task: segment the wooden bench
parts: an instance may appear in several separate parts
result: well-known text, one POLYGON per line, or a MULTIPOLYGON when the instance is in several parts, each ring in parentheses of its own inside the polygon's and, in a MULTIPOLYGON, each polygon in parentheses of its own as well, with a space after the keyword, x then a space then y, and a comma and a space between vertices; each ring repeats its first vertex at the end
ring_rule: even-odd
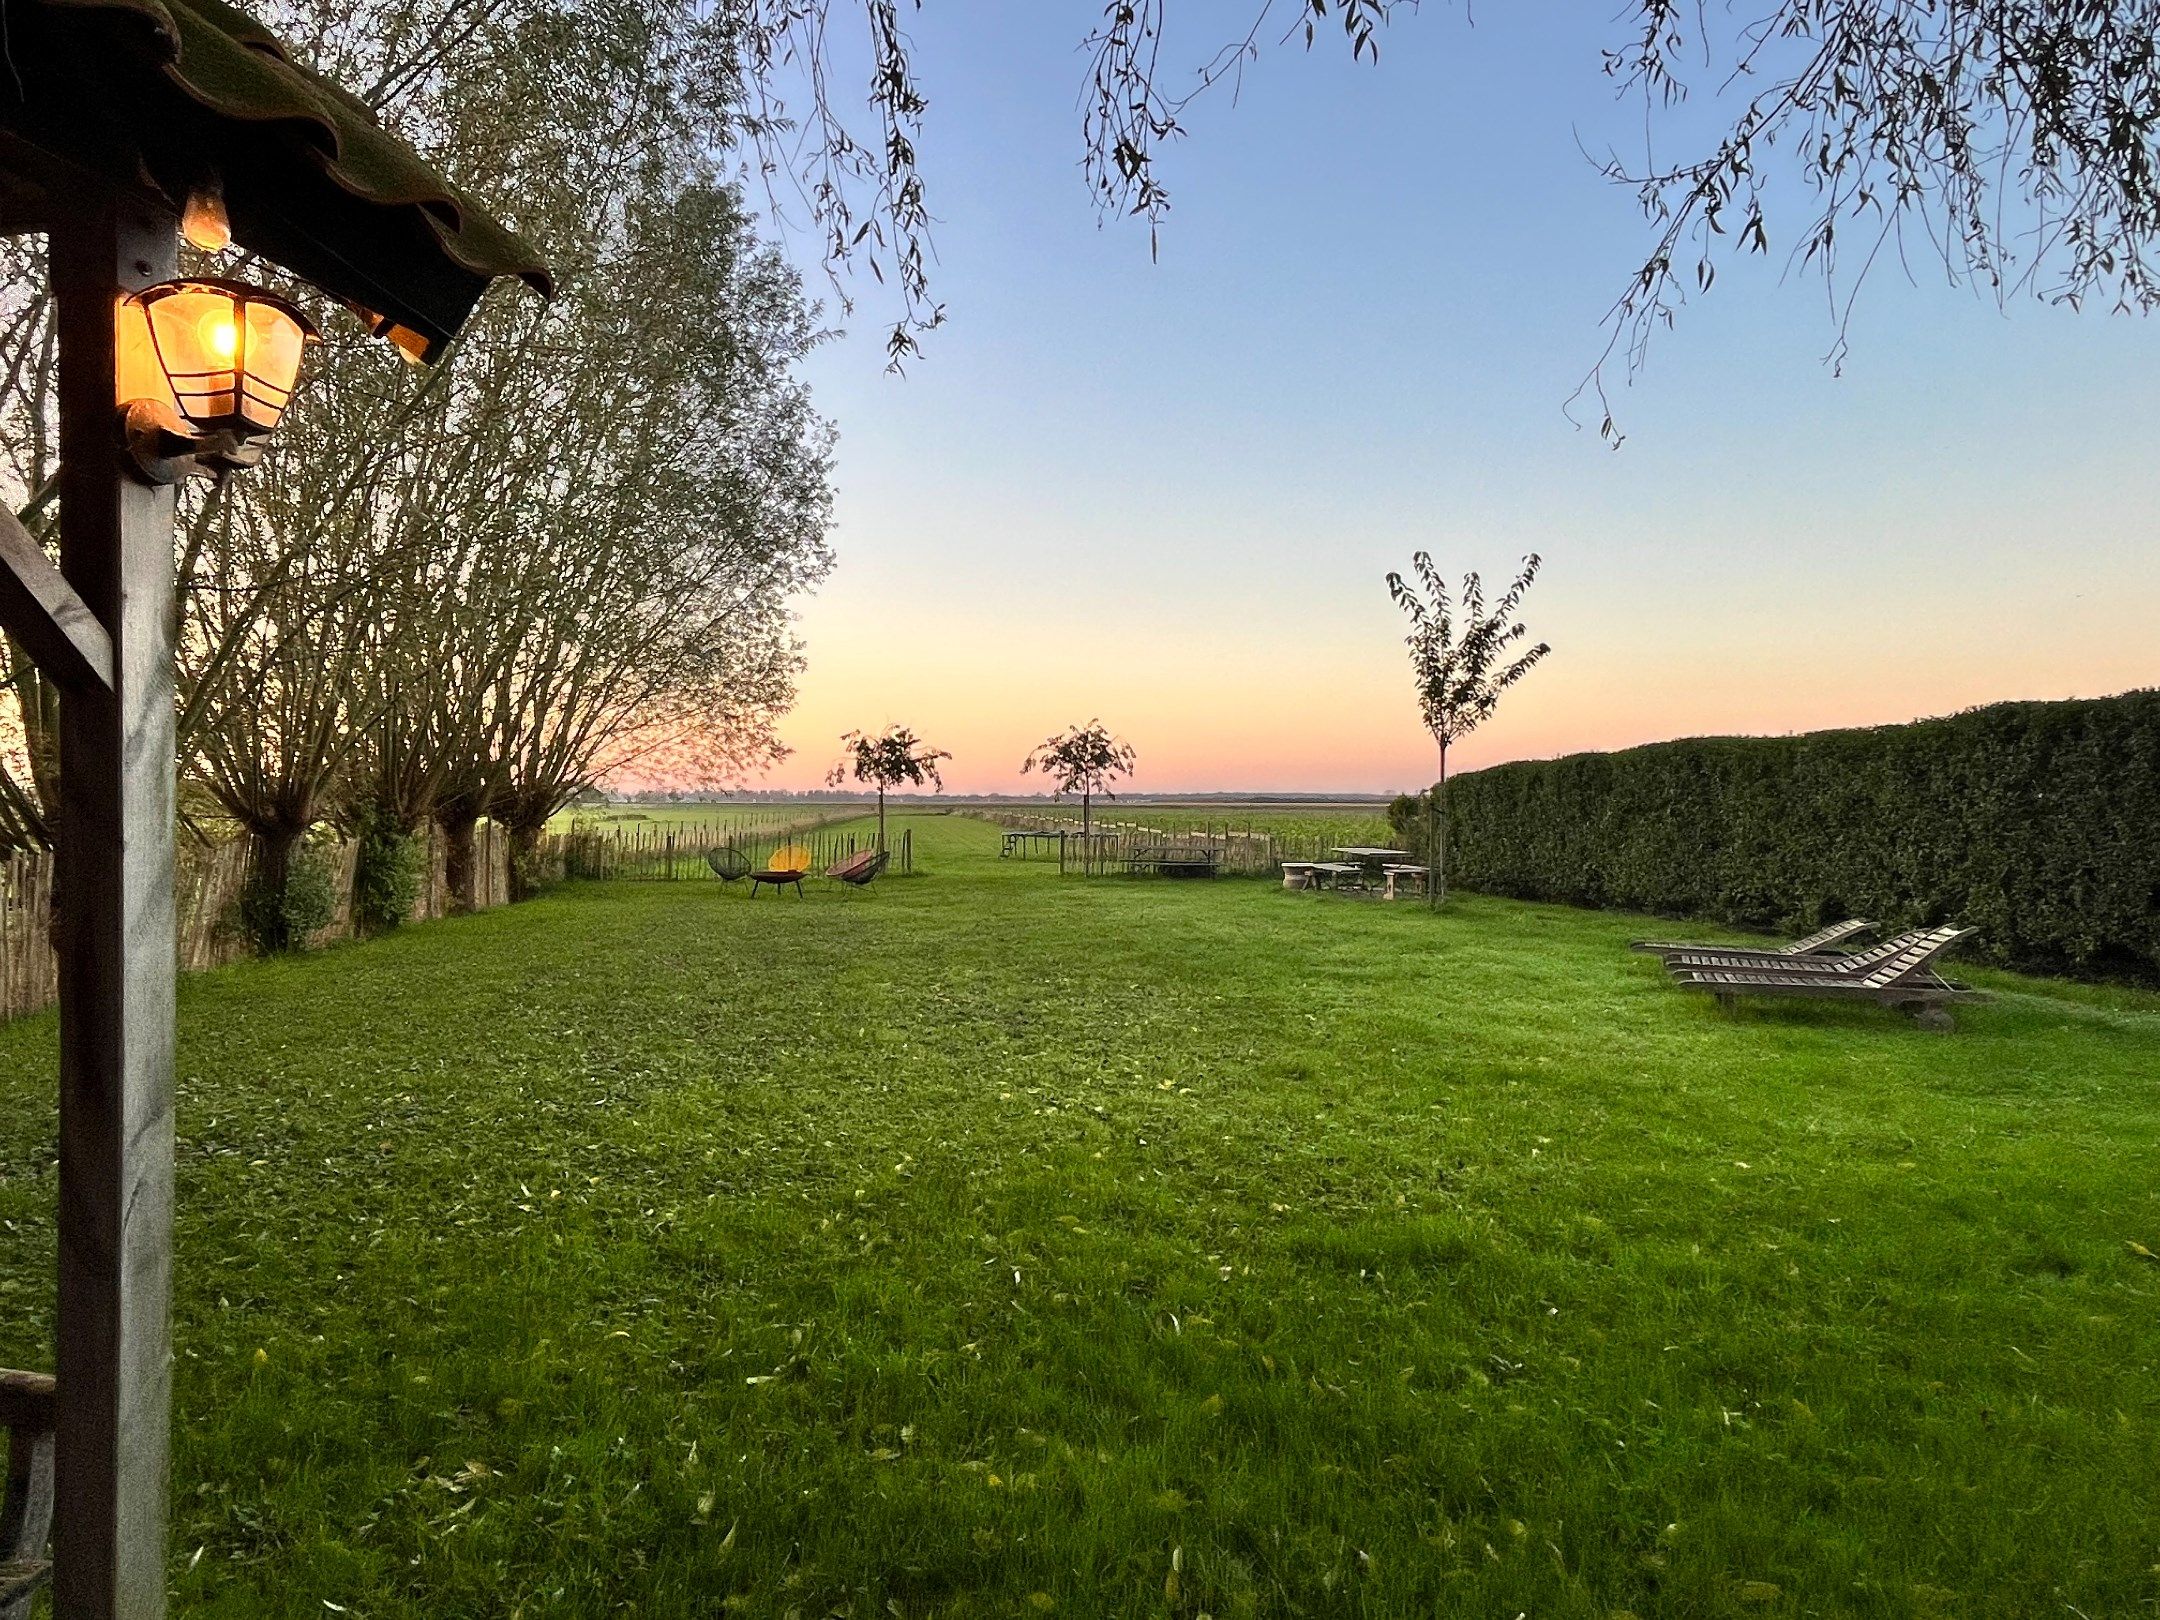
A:
POLYGON ((0 1620, 28 1620, 35 1595, 50 1580, 49 1539, 54 1506, 54 1434, 56 1422, 56 1385, 50 1374, 0 1370, 0 1423, 9 1433, 8 1470, 4 1497, 0 1497, 0 1620))
POLYGON ((1312 863, 1313 885, 1317 888, 1332 887, 1340 889, 1348 879, 1353 885, 1363 880, 1364 868, 1356 862, 1323 861, 1312 863))
POLYGON ((1406 884, 1420 894, 1425 892, 1429 879, 1429 870, 1426 866, 1411 864, 1390 864, 1384 867, 1384 897, 1390 900, 1398 899, 1398 884, 1406 884))
POLYGON ((1211 848, 1182 846, 1139 847, 1127 852, 1124 862, 1129 875, 1149 871, 1165 877, 1213 877, 1219 870, 1220 852, 1211 848))

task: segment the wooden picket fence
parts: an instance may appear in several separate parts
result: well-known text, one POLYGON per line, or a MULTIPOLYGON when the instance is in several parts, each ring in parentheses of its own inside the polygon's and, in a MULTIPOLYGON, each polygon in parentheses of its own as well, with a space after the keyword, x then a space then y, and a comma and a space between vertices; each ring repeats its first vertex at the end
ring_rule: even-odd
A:
MULTIPOLYGON (((0 1020, 14 1019, 50 1005, 57 999, 57 966, 51 931, 54 892, 53 857, 37 851, 0 859, 0 1020)), ((247 878, 248 854, 245 840, 214 843, 183 839, 176 854, 177 962, 184 972, 219 966, 248 955, 250 946, 234 922, 237 904, 247 878)), ((499 906, 510 900, 509 838, 491 823, 483 822, 475 829, 475 908, 499 906)), ((332 919, 309 943, 323 945, 352 935, 352 888, 358 845, 347 841, 330 850, 337 904, 332 919)), ((450 905, 442 840, 430 827, 426 880, 418 888, 411 916, 416 921, 447 915, 450 905)))

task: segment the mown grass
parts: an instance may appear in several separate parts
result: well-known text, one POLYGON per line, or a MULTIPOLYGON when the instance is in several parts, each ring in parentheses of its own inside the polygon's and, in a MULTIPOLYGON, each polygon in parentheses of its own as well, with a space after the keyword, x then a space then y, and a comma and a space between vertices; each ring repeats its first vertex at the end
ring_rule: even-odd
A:
MULTIPOLYGON (((1465 898, 1444 913, 1285 893, 1269 884, 1061 880, 1041 863, 999 862, 985 824, 917 820, 918 877, 794 902, 704 883, 592 886, 313 957, 200 975, 183 988, 174 1579, 179 1612, 234 1616, 883 1615, 2128 1615, 2160 1601, 2160 1266, 2131 1246, 2160 1250, 2160 998, 1983 975, 2001 997, 1940 1037, 1867 1009, 1778 1006, 1723 1015, 1620 950, 1630 919, 1465 898)), ((50 1019, 0 1030, 0 1363, 46 1364, 53 1185, 50 1019)))

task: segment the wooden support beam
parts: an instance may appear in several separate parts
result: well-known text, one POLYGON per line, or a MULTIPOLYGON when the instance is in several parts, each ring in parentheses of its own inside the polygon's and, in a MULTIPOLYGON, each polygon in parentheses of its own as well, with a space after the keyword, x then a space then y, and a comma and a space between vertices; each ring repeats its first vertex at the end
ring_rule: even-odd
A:
POLYGON ((110 636, 109 681, 63 692, 60 719, 61 801, 58 822, 60 1065, 58 1372, 54 1602, 56 1620, 154 1620, 163 1614, 170 1391, 175 943, 174 908, 173 493, 130 477, 116 431, 114 310, 118 297, 176 273, 176 221, 159 210, 94 195, 76 196, 50 235, 59 350, 61 567, 68 585, 110 636))
POLYGON ((41 671, 67 692, 93 686, 110 692, 112 681, 112 644, 109 634, 13 512, 0 505, 0 623, 29 654, 41 671))

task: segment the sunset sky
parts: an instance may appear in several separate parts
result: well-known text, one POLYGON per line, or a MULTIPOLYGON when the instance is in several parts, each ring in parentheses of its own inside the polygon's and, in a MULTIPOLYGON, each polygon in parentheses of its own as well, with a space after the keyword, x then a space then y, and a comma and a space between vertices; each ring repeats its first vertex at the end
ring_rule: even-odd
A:
POLYGON ((1996 699, 2093 695, 2160 681, 2160 323, 1987 300, 1944 285, 1940 265, 1882 269, 1862 295, 1842 378, 1822 363, 1835 334, 1820 282, 1772 261, 1728 265, 1617 402, 1629 440, 1616 454, 1561 407, 1602 346, 1601 316, 1648 241, 1632 198, 1599 179, 1581 149, 1642 138, 1640 110, 1616 105, 1598 66, 1604 13, 1545 38, 1522 8, 1432 9, 1391 29, 1378 67, 1353 67, 1334 42, 1265 59, 1237 105, 1209 103, 1165 162, 1175 207, 1153 264, 1144 227, 1096 220, 1077 167, 1078 38, 1094 8, 968 0, 910 14, 931 108, 923 144, 948 322, 902 379, 881 368, 887 304, 865 278, 850 331, 808 367, 820 407, 840 425, 835 574, 801 614, 809 665, 783 734, 797 752, 755 786, 813 786, 833 760, 838 732, 902 721, 953 752, 950 789, 1025 790, 1020 758, 1051 729, 1098 715, 1139 748, 1138 789, 1401 790, 1432 775, 1384 575, 1424 547, 1448 570, 1502 575, 1533 548, 1547 559, 1527 617, 1555 651, 1460 754, 1463 765, 1711 732, 1778 732, 1935 714, 1996 699))

